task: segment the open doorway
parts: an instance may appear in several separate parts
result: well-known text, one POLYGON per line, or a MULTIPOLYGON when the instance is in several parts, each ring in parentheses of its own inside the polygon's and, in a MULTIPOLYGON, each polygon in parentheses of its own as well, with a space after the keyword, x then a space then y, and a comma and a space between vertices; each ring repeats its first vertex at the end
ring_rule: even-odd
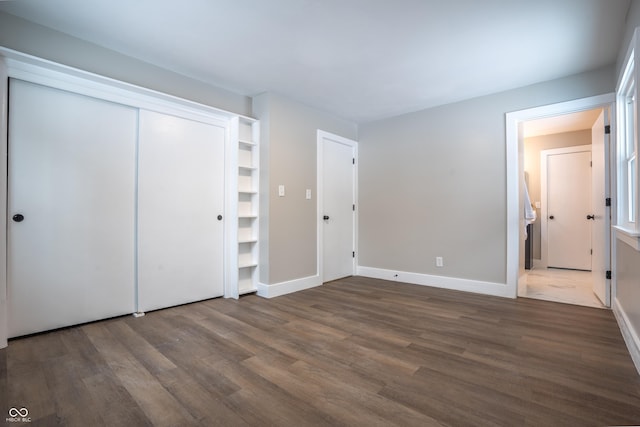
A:
POLYGON ((520 255, 524 260, 524 269, 518 281, 518 296, 600 308, 610 305, 609 288, 600 274, 605 274, 603 265, 609 265, 609 239, 604 230, 609 228, 607 213, 604 208, 607 178, 606 174, 605 159, 600 157, 605 143, 605 123, 610 123, 608 106, 525 121, 521 122, 524 183, 524 206, 527 225, 524 238, 524 250, 520 255))

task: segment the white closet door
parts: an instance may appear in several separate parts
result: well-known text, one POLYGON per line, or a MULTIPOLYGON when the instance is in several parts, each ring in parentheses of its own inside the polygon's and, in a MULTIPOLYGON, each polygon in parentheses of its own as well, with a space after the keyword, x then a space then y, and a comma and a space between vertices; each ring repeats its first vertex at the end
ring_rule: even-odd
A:
POLYGON ((206 299, 223 295, 223 221, 217 218, 223 214, 224 184, 224 150, 225 128, 149 111, 140 111, 139 136, 138 223, 138 311, 146 311, 206 299))
POLYGON ((549 267, 585 270, 591 270, 591 250, 592 246, 591 237, 591 229, 593 221, 587 218, 591 211, 591 151, 586 151, 550 155, 547 160, 547 210, 548 214, 547 237, 547 263, 549 267))
POLYGON ((9 108, 8 245, 8 270, 9 336, 13 337, 133 312, 134 308, 134 218, 135 149, 137 129, 137 110, 128 107, 18 80, 11 80, 9 108))
POLYGON ((355 214, 354 210, 355 198, 355 167, 353 161, 355 157, 354 141, 338 140, 323 136, 322 147, 323 180, 322 184, 323 210, 323 282, 326 282, 353 275, 354 271, 354 244, 355 214))

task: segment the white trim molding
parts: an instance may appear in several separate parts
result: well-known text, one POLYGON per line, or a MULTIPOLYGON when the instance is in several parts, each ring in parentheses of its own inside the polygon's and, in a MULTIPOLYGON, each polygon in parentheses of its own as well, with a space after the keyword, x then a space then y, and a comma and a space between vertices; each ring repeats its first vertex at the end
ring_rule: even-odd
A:
POLYGON ((629 230, 623 227, 619 226, 613 226, 617 240, 618 240, 627 244, 637 251, 640 251, 640 232, 629 230))
POLYGON ((617 298, 614 301, 612 308, 621 332, 637 371, 640 375, 640 338, 637 332, 631 323, 629 318, 620 304, 617 298))
MULTIPOLYGON (((531 120, 555 116, 563 114, 605 107, 610 108, 612 119, 611 123, 612 137, 614 139, 615 125, 615 110, 614 105, 616 98, 615 93, 601 95, 517 111, 506 113, 506 155, 507 189, 507 262, 506 285, 512 297, 516 297, 519 272, 521 223, 522 213, 521 215, 522 205, 520 197, 520 184, 523 171, 519 161, 519 154, 522 134, 519 130, 523 122, 531 120)), ((615 176, 615 168, 610 173, 615 176)))
POLYGON ((8 343, 8 324, 7 271, 7 190, 8 144, 8 85, 9 81, 8 68, 4 58, 0 55, 0 272, 0 294, 0 349, 7 347, 8 343))
POLYGON ((512 291, 507 284, 488 282, 466 279, 431 275, 370 267, 358 266, 357 271, 358 275, 366 277, 395 281, 412 284, 452 290, 462 291, 495 296, 513 298, 514 296, 512 291))
POLYGON ((303 290, 308 289, 322 285, 322 281, 320 275, 315 275, 304 278, 296 279, 289 281, 267 285, 262 283, 258 283, 257 288, 257 294, 262 297, 267 298, 272 298, 303 290))

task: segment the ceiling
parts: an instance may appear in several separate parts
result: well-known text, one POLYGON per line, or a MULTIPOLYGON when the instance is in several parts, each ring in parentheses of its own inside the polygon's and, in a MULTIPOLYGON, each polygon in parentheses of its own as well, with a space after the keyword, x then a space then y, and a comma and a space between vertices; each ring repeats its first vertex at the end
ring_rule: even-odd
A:
POLYGON ((630 0, 392 0, 15 0, 0 2, 0 10, 193 78, 249 96, 271 91, 359 123, 392 116, 592 70, 615 62, 630 0))
POLYGON ((560 133, 584 130, 591 130, 596 120, 602 111, 602 108, 598 109, 584 111, 545 118, 527 121, 523 123, 523 136, 526 138, 560 133))

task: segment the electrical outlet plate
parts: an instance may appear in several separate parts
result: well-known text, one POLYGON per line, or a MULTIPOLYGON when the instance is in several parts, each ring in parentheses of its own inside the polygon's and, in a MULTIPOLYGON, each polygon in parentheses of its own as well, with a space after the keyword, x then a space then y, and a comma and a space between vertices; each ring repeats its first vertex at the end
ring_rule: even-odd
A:
POLYGON ((436 267, 443 267, 443 257, 436 257, 436 267))

